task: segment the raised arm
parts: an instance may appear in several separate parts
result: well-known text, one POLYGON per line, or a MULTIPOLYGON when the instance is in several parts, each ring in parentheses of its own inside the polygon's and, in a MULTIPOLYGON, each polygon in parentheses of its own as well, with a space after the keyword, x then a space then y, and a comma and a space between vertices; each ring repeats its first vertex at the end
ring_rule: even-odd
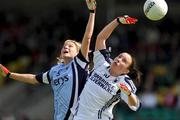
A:
POLYGON ((39 83, 36 79, 34 74, 22 74, 10 72, 8 69, 1 64, 0 65, 0 75, 4 77, 11 78, 18 81, 27 83, 31 84, 35 84, 39 83))
POLYGON ((106 48, 106 41, 112 33, 116 27, 120 24, 135 24, 137 21, 137 19, 129 17, 129 16, 126 15, 122 17, 118 17, 112 21, 107 25, 103 28, 103 29, 98 35, 96 41, 95 50, 107 49, 106 48))
POLYGON ((83 56, 88 60, 88 55, 90 44, 91 38, 93 33, 94 27, 95 18, 96 6, 96 1, 94 0, 86 0, 86 3, 89 10, 90 11, 89 18, 86 28, 83 38, 82 42, 81 51, 83 56))

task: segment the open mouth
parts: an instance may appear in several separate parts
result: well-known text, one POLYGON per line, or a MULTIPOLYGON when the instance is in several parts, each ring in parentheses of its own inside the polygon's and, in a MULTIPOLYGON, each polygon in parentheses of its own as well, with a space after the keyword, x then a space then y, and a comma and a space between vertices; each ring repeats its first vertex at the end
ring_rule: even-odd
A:
POLYGON ((64 51, 63 53, 68 53, 68 51, 64 51))
POLYGON ((65 54, 70 52, 68 50, 64 50, 63 53, 65 54))

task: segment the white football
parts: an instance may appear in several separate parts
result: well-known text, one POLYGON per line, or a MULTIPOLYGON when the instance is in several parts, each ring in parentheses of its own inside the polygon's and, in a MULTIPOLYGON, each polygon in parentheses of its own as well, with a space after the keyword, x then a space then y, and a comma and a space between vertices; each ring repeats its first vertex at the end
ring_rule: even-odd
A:
POLYGON ((146 2, 144 4, 143 10, 146 17, 151 20, 156 21, 161 19, 166 15, 168 10, 168 6, 165 0, 146 0, 146 2))

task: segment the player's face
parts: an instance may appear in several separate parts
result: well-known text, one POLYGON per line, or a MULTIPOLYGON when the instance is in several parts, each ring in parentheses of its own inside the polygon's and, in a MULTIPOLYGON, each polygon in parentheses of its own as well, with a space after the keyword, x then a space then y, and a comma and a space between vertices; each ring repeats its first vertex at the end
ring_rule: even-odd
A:
POLYGON ((65 41, 63 48, 61 50, 61 57, 64 59, 72 59, 78 54, 77 45, 76 47, 75 43, 68 41, 66 43, 65 41))
POLYGON ((117 74, 127 74, 129 71, 129 67, 132 63, 132 58, 130 54, 124 52, 124 53, 119 54, 114 60, 111 66, 112 70, 113 68, 115 72, 116 70, 117 74))

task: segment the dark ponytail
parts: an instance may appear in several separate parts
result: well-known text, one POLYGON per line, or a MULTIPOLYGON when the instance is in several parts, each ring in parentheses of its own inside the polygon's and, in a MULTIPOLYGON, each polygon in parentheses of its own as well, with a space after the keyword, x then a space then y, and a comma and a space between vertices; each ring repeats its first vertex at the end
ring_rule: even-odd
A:
POLYGON ((142 74, 138 69, 136 61, 134 57, 132 57, 132 63, 129 67, 129 73, 127 74, 133 81, 137 87, 140 85, 141 81, 141 76, 142 74))

